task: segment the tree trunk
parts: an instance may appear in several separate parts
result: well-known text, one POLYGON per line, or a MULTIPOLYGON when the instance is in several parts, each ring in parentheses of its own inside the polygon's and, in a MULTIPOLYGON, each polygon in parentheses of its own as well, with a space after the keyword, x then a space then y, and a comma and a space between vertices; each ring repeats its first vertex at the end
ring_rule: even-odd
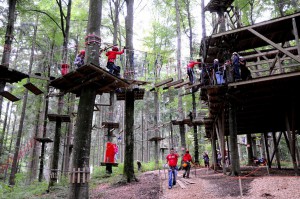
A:
POLYGON ((124 175, 128 183, 135 179, 134 170, 134 166, 133 161, 135 160, 133 159, 134 139, 133 129, 134 123, 134 95, 133 91, 129 90, 125 92, 125 152, 124 171, 124 175))
MULTIPOLYGON (((74 148, 72 161, 73 161, 72 167, 77 170, 89 167, 89 162, 91 139, 92 123, 93 117, 93 113, 95 102, 96 93, 95 88, 89 86, 82 88, 81 93, 78 109, 78 112, 76 124, 76 129, 74 135, 74 148)), ((99 37, 100 33, 101 18, 102 14, 102 0, 90 0, 89 11, 89 18, 88 23, 87 34, 93 34, 99 37)), ((74 183, 70 182, 69 194, 68 199, 89 199, 89 182, 81 183, 74 183)), ((99 50, 100 46, 96 42, 88 45, 86 54, 85 59, 86 64, 92 63, 99 64, 99 50)))
MULTIPOLYGON (((133 132, 134 118, 134 95, 133 91, 130 89, 126 91, 125 96, 125 133, 125 150, 124 171, 124 175, 128 183, 135 179, 134 170, 133 158, 134 154, 133 150, 134 148, 134 136, 133 132)), ((126 47, 130 50, 127 54, 127 58, 129 65, 127 68, 132 71, 134 67, 133 52, 133 26, 134 0, 126 0, 127 8, 127 14, 125 22, 126 32, 126 47)), ((134 74, 127 74, 125 78, 132 79, 134 79, 134 74)))
MULTIPOLYGON (((11 172, 9 182, 10 185, 15 185, 15 175, 17 171, 17 165, 20 147, 23 131, 23 126, 25 118, 26 110, 28 95, 28 90, 26 89, 24 94, 23 101, 22 109, 19 127, 16 143, 15 147, 15 151, 13 160, 11 172)), ((36 24, 35 26, 34 24, 33 42, 31 48, 31 54, 29 62, 29 70, 28 74, 30 75, 32 70, 33 61, 35 48, 36 37, 37 31, 37 23, 38 19, 37 17, 36 24)), ((28 77, 27 82, 28 84, 30 81, 28 77)))
POLYGON ((248 163, 249 167, 251 165, 253 165, 253 159, 254 161, 253 157, 254 158, 253 154, 252 145, 252 138, 251 134, 247 134, 247 145, 248 159, 248 163))
MULTIPOLYGON (((176 16, 176 23, 177 41, 177 63, 178 79, 182 79, 181 64, 181 33, 180 14, 179 5, 178 0, 175 0, 176 16)), ((183 91, 181 90, 183 89, 179 89, 178 92, 178 105, 179 119, 183 120, 184 118, 183 105, 182 101, 182 97, 181 95, 183 91)), ((181 149, 186 149, 185 130, 185 126, 182 124, 179 125, 180 131, 181 145, 181 149)))
MULTIPOLYGON (((11 49, 13 38, 14 28, 15 20, 15 16, 16 6, 17 0, 9 0, 8 2, 9 4, 8 21, 6 29, 5 39, 5 43, 4 43, 2 59, 1 64, 2 65, 8 68, 10 59, 11 49)), ((6 84, 6 82, 1 80, 0 83, 0 92, 3 92, 6 84)), ((2 114, 2 110, 3 98, 4 97, 0 96, 0 115, 2 114)))
MULTIPOLYGON (((32 183, 35 180, 37 176, 38 158, 38 152, 37 154, 38 148, 38 146, 36 141, 34 141, 33 144, 31 156, 31 159, 29 163, 30 172, 29 173, 29 179, 27 183, 28 184, 32 183)), ((31 139, 38 137, 39 127, 39 123, 42 121, 41 116, 42 115, 41 113, 42 97, 40 96, 38 96, 38 102, 37 109, 38 113, 36 116, 35 122, 36 122, 34 133, 35 134, 31 136, 31 139)))
MULTIPOLYGON (((49 102, 49 95, 48 97, 49 89, 49 80, 46 85, 46 90, 44 94, 43 120, 44 121, 43 123, 42 134, 42 138, 46 138, 47 129, 47 125, 48 121, 47 118, 49 102)), ((44 142, 42 142, 41 150, 40 163, 39 174, 38 181, 41 182, 42 182, 43 176, 44 160, 46 143, 44 142)), ((50 63, 47 68, 47 75, 49 79, 50 77, 50 65, 52 61, 50 61, 50 63)), ((53 54, 53 46, 55 45, 52 45, 50 53, 50 60, 52 60, 53 54)))
POLYGON ((1 151, 5 148, 2 146, 7 144, 4 141, 5 136, 6 132, 7 121, 9 113, 9 108, 11 103, 9 102, 8 102, 6 107, 5 118, 4 120, 2 132, 0 136, 0 156, 1 158, 2 154, 3 151, 1 151))
POLYGON ((237 137, 237 132, 236 113, 236 104, 235 106, 234 102, 229 102, 229 125, 230 143, 230 148, 231 156, 230 154, 231 160, 230 158, 231 164, 231 176, 238 176, 240 173, 240 167, 238 150, 237 137))

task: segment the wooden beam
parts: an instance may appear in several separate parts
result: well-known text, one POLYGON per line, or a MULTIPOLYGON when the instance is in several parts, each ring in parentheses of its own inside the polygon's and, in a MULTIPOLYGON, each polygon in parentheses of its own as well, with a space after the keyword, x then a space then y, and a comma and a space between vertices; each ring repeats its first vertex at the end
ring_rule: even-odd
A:
POLYGON ((177 89, 187 84, 190 84, 190 81, 186 81, 184 82, 179 84, 173 87, 176 89, 177 89))
POLYGON ((181 83, 185 80, 182 79, 169 83, 164 87, 163 88, 164 90, 167 89, 172 86, 173 86, 181 83))
POLYGON ((298 57, 297 57, 277 44, 267 38, 258 32, 251 28, 249 28, 248 31, 260 38, 280 51, 282 52, 296 61, 300 63, 300 58, 298 57))
POLYGON ((160 82, 154 84, 156 85, 153 86, 158 87, 159 87, 165 84, 169 83, 173 81, 173 78, 169 78, 160 82))
POLYGON ((300 13, 298 13, 296 14, 287 16, 278 18, 273 20, 268 20, 270 21, 263 22, 249 26, 244 27, 237 29, 228 31, 215 34, 212 34, 210 37, 211 39, 223 36, 228 36, 226 35, 237 33, 242 31, 247 30, 250 28, 251 29, 258 27, 264 26, 270 24, 281 21, 293 18, 300 16, 300 13))
MULTIPOLYGON (((268 55, 276 54, 280 51, 278 50, 271 50, 266 52, 262 52, 256 49, 254 50, 258 52, 259 53, 255 54, 247 55, 243 56, 245 60, 253 58, 260 57, 262 56, 264 59, 269 60, 265 57, 268 55)), ((295 50, 298 48, 294 46, 295 47, 291 47, 285 48, 285 50, 290 51, 295 50)))

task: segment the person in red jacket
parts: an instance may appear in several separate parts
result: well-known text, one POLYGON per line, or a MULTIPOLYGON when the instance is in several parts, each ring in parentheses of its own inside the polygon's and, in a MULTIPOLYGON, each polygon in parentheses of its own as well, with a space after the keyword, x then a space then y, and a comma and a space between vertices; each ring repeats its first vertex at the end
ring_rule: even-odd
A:
POLYGON ((170 154, 168 154, 166 158, 167 162, 167 163, 169 166, 169 179, 168 183, 169 185, 169 189, 171 189, 173 185, 176 185, 177 168, 177 164, 179 156, 177 153, 176 154, 173 148, 170 149, 170 154))
POLYGON ((106 54, 107 58, 108 56, 107 66, 106 66, 109 70, 109 72, 119 77, 120 75, 120 67, 115 65, 115 63, 114 63, 116 59, 117 55, 120 55, 124 53, 124 49, 127 49, 124 47, 122 51, 119 51, 118 47, 114 46, 110 52, 109 50, 106 54))
POLYGON ((182 159, 184 165, 185 165, 184 169, 185 171, 183 175, 183 178, 189 178, 190 170, 191 166, 191 162, 192 164, 193 162, 191 155, 189 154, 189 150, 186 150, 186 153, 184 155, 182 159))
POLYGON ((193 84, 195 83, 194 78, 194 71, 193 69, 195 65, 200 64, 202 63, 200 62, 199 62, 191 60, 187 65, 187 74, 189 78, 190 83, 193 84))

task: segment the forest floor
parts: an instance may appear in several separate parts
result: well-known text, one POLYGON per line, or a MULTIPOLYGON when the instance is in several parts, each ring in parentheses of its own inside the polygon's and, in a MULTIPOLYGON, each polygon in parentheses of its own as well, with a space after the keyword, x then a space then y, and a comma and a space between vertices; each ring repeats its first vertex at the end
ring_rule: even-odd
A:
POLYGON ((294 175, 294 171, 289 169, 278 170, 273 168, 269 170, 270 175, 268 175, 268 170, 264 167, 242 167, 241 181, 242 195, 241 197, 240 181, 239 178, 221 174, 222 170, 214 171, 210 169, 203 168, 191 169, 190 179, 187 180, 182 178, 183 171, 179 171, 177 180, 181 181, 170 189, 168 189, 167 170, 153 171, 152 172, 138 173, 137 177, 139 181, 127 184, 100 184, 90 191, 90 199, 96 199, 100 198, 107 199, 172 199, 177 198, 196 199, 200 198, 211 199, 225 198, 223 199, 242 198, 249 199, 264 198, 271 199, 276 198, 293 199, 300 198, 299 183, 300 185, 300 177, 294 175), (183 188, 178 184, 181 182, 185 188, 183 188))

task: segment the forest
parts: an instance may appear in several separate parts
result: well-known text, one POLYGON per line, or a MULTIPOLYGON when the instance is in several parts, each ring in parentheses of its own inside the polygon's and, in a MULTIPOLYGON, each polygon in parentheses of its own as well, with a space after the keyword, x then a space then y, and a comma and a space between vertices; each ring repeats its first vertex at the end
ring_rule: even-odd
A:
MULTIPOLYGON (((187 118, 194 122, 209 115, 209 106, 200 100, 199 88, 190 87, 187 66, 191 60, 203 62, 204 58, 201 52, 201 40, 217 32, 215 28, 220 19, 217 13, 204 10, 209 0, 163 0, 146 1, 140 0, 57 0, 53 1, 39 0, 9 0, 0 2, 0 55, 1 59, 0 92, 0 198, 103 198, 93 196, 100 184, 136 183, 143 178, 140 173, 152 171, 162 172, 170 147, 181 155, 189 149, 197 168, 204 168, 203 152, 208 152, 210 159, 216 159, 211 142, 203 125, 180 125, 187 118), (115 64, 120 67, 120 77, 110 76, 107 66, 107 53, 114 48, 121 52, 115 60, 115 64), (91 68, 78 67, 73 61, 84 51, 85 55, 84 63, 91 68), (113 161, 107 161, 109 150, 113 151, 113 161), (97 70, 98 77, 89 75, 97 70), (137 162, 141 162, 142 168, 138 169, 137 162)), ((264 21, 300 12, 300 3, 296 0, 289 1, 281 0, 234 0, 229 2, 235 9, 227 12, 237 12, 240 26, 249 26, 264 21)), ((249 154, 246 135, 237 135, 239 159, 241 165, 249 165, 249 154)), ((282 167, 293 168, 290 149, 283 139, 279 139, 278 147, 282 167)), ((257 156, 264 156, 263 146, 264 137, 257 133, 257 156)), ((204 70, 195 68, 195 78, 198 82, 204 70)), ((299 158, 299 142, 296 138, 296 152, 299 158)), ((234 29, 228 24, 225 29, 229 30, 234 29)), ((277 148, 270 142, 269 148, 277 148)), ((213 62, 207 62, 207 66, 212 66, 213 62)))

